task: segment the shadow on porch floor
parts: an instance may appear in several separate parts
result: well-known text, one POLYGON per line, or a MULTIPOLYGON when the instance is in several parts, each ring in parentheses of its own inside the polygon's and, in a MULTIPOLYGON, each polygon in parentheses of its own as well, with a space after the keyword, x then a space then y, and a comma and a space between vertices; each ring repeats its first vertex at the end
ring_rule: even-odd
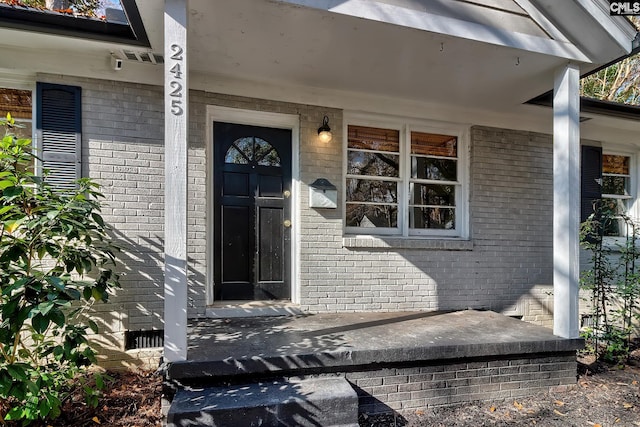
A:
POLYGON ((281 374, 293 371, 299 374, 350 366, 389 363, 413 362, 419 360, 436 361, 483 357, 500 357, 536 353, 572 352, 582 346, 582 339, 564 339, 553 335, 551 330, 488 311, 466 310, 455 312, 336 313, 295 316, 198 320, 190 325, 188 361, 171 365, 169 374, 173 378, 199 378, 204 375, 225 376, 272 373, 281 374))

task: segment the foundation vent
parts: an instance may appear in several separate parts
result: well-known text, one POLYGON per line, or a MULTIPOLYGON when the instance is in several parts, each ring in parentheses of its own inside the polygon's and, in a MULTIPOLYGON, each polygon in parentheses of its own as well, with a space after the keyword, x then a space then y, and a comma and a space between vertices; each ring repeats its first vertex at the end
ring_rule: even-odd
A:
MULTIPOLYGON (((595 315, 591 314, 582 314, 581 317, 581 328, 595 328, 598 318, 595 315)), ((599 322, 598 323, 603 326, 604 321, 601 317, 599 322)))
POLYGON ((164 345, 164 332, 163 328, 158 330, 147 330, 125 331, 125 350, 130 350, 150 348, 163 347, 164 345))

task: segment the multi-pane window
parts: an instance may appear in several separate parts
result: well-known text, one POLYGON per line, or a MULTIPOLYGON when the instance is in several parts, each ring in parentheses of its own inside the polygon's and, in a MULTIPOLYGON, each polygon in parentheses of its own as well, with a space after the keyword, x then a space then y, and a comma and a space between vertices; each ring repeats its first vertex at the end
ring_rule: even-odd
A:
POLYGON ((32 139, 32 91, 28 90, 24 90, 7 88, 0 88, 0 113, 4 119, 9 112, 18 126, 15 127, 10 131, 19 138, 32 139))
POLYGON ((631 193, 631 180, 630 169, 631 157, 622 155, 603 154, 602 159, 602 197, 605 203, 605 207, 618 215, 616 222, 609 224, 605 229, 605 234, 609 236, 622 236, 626 234, 625 223, 623 219, 623 215, 628 215, 631 207, 632 196, 631 193))
POLYGON ((409 184, 410 193, 409 208, 409 216, 410 228, 417 229, 439 229, 450 230, 455 229, 456 215, 456 187, 458 186, 457 137, 453 136, 418 132, 411 132, 411 174, 409 184))
POLYGON ((389 128, 357 125, 347 126, 346 195, 345 205, 346 219, 346 232, 353 233, 442 236, 453 236, 464 237, 465 216, 463 183, 460 161, 460 132, 427 132, 422 129, 414 130, 404 125, 389 128))
POLYGON ((400 132, 397 130, 358 126, 348 126, 348 148, 347 152, 348 162, 346 185, 346 227, 379 228, 393 229, 398 227, 398 188, 400 181, 400 155, 399 138, 400 132))

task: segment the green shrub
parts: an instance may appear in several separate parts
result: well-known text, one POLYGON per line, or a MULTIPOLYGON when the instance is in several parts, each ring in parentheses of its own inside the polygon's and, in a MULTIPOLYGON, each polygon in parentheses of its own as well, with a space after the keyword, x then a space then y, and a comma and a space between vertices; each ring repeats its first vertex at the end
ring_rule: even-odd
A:
POLYGON ((609 201, 603 200, 595 204, 595 213, 581 225, 581 246, 591 254, 591 268, 583 273, 581 279, 581 287, 589 292, 592 325, 582 331, 582 335, 587 341, 587 348, 591 349, 599 359, 612 363, 625 363, 631 352, 631 341, 637 331, 639 317, 638 304, 640 297, 640 265, 639 230, 634 220, 624 214, 611 209, 609 201), (606 233, 614 223, 616 228, 619 221, 623 221, 626 228, 626 238, 613 249, 605 240, 606 233))
POLYGON ((70 191, 57 191, 33 173, 34 158, 30 140, 17 138, 10 133, 14 123, 9 114, 1 123, 8 129, 0 144, 0 399, 7 410, 2 416, 7 421, 20 420, 24 425, 34 420, 56 418, 76 376, 85 368, 96 362, 96 354, 87 341, 88 329, 97 332, 97 324, 87 316, 87 310, 94 301, 107 301, 110 292, 118 285, 118 277, 114 272, 116 247, 110 241, 107 227, 100 214, 99 185, 88 179, 77 180, 77 189, 70 191))

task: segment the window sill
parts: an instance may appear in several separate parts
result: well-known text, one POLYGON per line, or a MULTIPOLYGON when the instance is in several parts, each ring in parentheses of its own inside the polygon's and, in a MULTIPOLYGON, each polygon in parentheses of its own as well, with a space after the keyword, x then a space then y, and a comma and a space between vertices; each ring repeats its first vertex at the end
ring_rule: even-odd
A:
POLYGON ((473 241, 456 238, 428 238, 385 236, 349 236, 343 238, 342 247, 350 249, 407 249, 430 250, 455 251, 469 251, 473 250, 473 241))

